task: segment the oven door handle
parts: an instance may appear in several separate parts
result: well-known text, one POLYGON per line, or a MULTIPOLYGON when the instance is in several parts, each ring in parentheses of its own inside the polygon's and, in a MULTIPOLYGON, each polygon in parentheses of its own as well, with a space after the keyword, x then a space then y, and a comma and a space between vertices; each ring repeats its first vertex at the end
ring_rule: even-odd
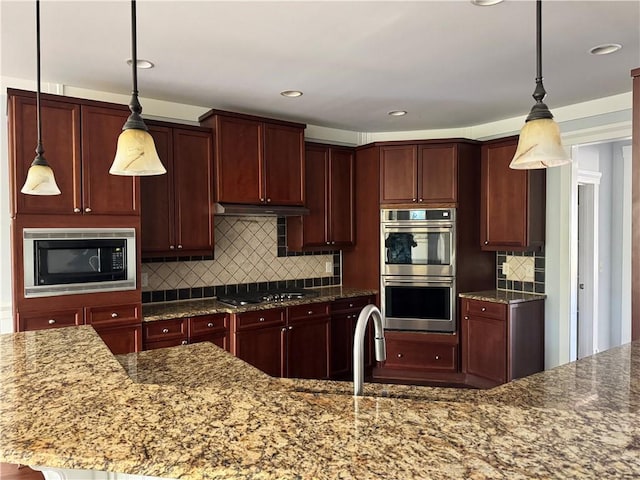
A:
POLYGON ((384 286, 398 286, 396 285, 405 286, 409 285, 412 286, 435 285, 446 286, 451 286, 454 284, 454 280, 431 280, 427 279, 413 280, 399 280, 395 279, 393 280, 383 280, 384 286))
POLYGON ((404 224, 400 225, 390 224, 383 224, 383 230, 392 232, 398 230, 425 231, 436 230, 440 230, 444 231, 452 229, 455 226, 451 223, 439 223, 430 225, 424 224, 404 224))

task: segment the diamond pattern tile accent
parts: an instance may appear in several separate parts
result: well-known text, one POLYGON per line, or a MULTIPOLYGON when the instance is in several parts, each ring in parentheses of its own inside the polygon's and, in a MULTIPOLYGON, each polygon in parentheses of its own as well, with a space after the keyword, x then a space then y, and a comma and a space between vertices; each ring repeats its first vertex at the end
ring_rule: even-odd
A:
POLYGON ((327 277, 332 277, 334 273, 326 273, 325 268, 326 262, 333 262, 333 255, 325 255, 277 257, 277 222, 275 217, 224 217, 215 218, 215 253, 214 260, 156 263, 143 263, 142 272, 148 275, 149 283, 142 291, 149 291, 204 287, 233 284, 327 277))

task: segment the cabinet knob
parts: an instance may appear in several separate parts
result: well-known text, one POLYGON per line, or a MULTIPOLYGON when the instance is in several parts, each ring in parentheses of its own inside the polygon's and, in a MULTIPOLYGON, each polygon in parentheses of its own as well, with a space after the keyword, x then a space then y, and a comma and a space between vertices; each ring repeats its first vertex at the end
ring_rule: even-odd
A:
POLYGON ((327 241, 326 244, 329 245, 330 245, 330 241, 327 241))
POLYGON ((111 318, 116 318, 118 317, 118 313, 114 312, 111 313, 111 318))
POLYGON ((312 309, 311 311, 310 309, 307 313, 309 314, 307 315, 312 315, 313 313, 312 309))
POLYGON ((169 333, 169 329, 167 328, 163 328, 162 333, 164 334, 169 333))
POLYGON ((187 345, 188 343, 189 342, 185 339, 186 340, 182 340, 181 343, 183 345, 187 345))
POLYGON ((419 200, 419 202, 423 202, 423 198, 419 198, 418 202, 419 200))
POLYGON ((402 358, 403 356, 403 354, 402 353, 398 353, 397 356, 397 358, 402 358))
POLYGON ((259 322, 264 322, 265 320, 265 318, 264 317, 260 317, 259 320, 259 322))
POLYGON ((465 316, 464 319, 467 320, 470 318, 467 316, 465 316))
POLYGON ((76 206, 73 210, 74 213, 80 213, 81 211, 81 209, 77 207, 76 206))
POLYGON ((207 325, 208 328, 212 328, 214 327, 214 323, 213 322, 209 322, 207 325))
POLYGON ((482 307, 481 310, 483 312, 487 311, 486 310, 486 307, 482 307))
POLYGON ((270 197, 269 199, 268 197, 266 200, 267 203, 270 203, 271 201, 270 197))
POLYGON ((484 244, 487 245, 488 245, 489 242, 488 241, 484 241, 484 244))
POLYGON ((418 199, 414 198, 413 197, 412 202, 417 202, 417 200, 418 199))
POLYGON ((331 245, 335 245, 335 241, 331 241, 331 245))
POLYGON ((183 247, 180 243, 177 247, 178 249, 182 249, 183 247))
POLYGON ((287 328, 286 327, 282 327, 284 328, 281 328, 281 332, 286 332, 287 328))
POLYGON ((49 325, 52 325, 56 323, 56 320, 54 319, 49 319, 48 322, 49 325))
POLYGON ((176 248, 175 247, 174 245, 170 245, 169 248, 170 249, 172 250, 176 248))
POLYGON ((435 360, 439 360, 440 359, 439 355, 435 355, 435 360))
POLYGON ((351 302, 349 305, 349 308, 353 308, 353 304, 351 302))
POLYGON ((290 326, 289 325, 288 330, 292 330, 293 328, 294 327, 290 326))
POLYGON ((88 207, 86 207, 84 211, 86 212, 84 213, 91 213, 92 211, 92 209, 88 207))
POLYGON ((264 202, 265 200, 264 196, 263 198, 262 196, 260 199, 260 202, 264 202))

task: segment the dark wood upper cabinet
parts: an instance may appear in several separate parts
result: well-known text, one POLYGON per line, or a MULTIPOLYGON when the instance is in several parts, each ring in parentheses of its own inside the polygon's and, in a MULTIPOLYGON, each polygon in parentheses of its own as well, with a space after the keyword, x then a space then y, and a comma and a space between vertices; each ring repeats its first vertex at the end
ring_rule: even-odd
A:
POLYGON ((458 148, 456 144, 426 143, 411 145, 396 145, 382 146, 380 150, 381 181, 380 186, 380 203, 384 205, 422 203, 428 204, 447 203, 453 203, 457 202, 458 164, 458 148))
POLYGON ((34 156, 37 139, 35 95, 31 92, 9 90, 9 134, 12 195, 12 216, 16 214, 79 214, 138 215, 138 178, 115 176, 108 173, 114 158, 119 134, 128 115, 127 108, 109 107, 83 103, 79 100, 43 94, 42 105, 42 121, 44 154, 53 169, 61 195, 44 197, 23 195, 20 191, 34 156))
POLYGON ((305 200, 304 188, 303 139, 305 125, 215 110, 211 110, 200 118, 201 125, 213 128, 215 136, 215 153, 216 201, 226 203, 288 205, 303 205, 305 200))
POLYGON ((288 217, 287 222, 288 247, 292 250, 300 250, 304 248, 348 247, 354 245, 354 150, 349 148, 307 142, 305 149, 305 174, 306 206, 310 211, 309 215, 298 217, 288 217))
POLYGON ((150 123, 149 130, 154 139, 158 153, 167 170, 167 175, 142 177, 140 183, 142 208, 141 217, 142 239, 142 254, 147 257, 171 255, 210 255, 213 249, 212 182, 212 138, 210 129, 155 123, 150 123))
POLYGON ((380 203, 385 204, 408 203, 417 202, 417 177, 418 171, 417 150, 417 146, 413 145, 405 145, 401 146, 383 146, 380 150, 380 203))
POLYGON ((501 250, 522 251, 539 249, 544 245, 546 178, 545 169, 533 170, 515 170, 508 168, 517 146, 517 136, 501 140, 488 142, 482 145, 481 196, 481 246, 483 250, 501 250))

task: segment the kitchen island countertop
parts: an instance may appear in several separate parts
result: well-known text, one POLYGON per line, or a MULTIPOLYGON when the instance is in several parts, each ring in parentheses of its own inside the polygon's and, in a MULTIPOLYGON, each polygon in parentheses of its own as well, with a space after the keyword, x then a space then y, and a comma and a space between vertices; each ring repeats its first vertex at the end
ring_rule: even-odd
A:
POLYGON ((640 341, 629 344, 487 391, 389 385, 365 384, 365 397, 353 398, 351 383, 271 378, 208 342, 114 357, 89 325, 39 331, 0 335, 0 461, 72 469, 89 469, 184 479, 377 478, 407 479, 486 478, 638 478, 640 474, 640 341))

